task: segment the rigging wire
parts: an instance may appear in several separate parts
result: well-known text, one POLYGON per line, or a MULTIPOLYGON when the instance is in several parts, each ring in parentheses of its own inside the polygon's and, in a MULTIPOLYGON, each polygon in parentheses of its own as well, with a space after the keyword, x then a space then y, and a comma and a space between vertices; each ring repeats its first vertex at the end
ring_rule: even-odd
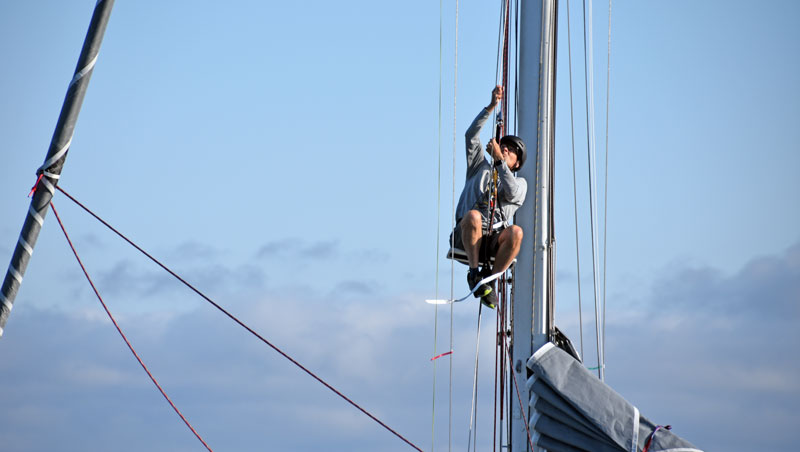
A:
MULTIPOLYGON (((442 132, 442 54, 443 4, 443 0, 439 0, 439 7, 439 80, 438 103, 437 154, 438 158, 437 177, 436 233, 435 276, 435 297, 439 299, 439 261, 440 245, 441 203, 442 154, 441 138, 442 132)), ((434 452, 435 440, 436 390, 437 364, 434 358, 433 363, 432 413, 431 416, 432 420, 431 427, 431 452, 434 452)), ((437 304, 434 311, 434 320, 433 357, 438 356, 437 350, 438 336, 438 313, 439 309, 437 304)))
POLYGON ((579 226, 578 219, 577 196, 575 141, 574 112, 573 89, 573 75, 571 59, 571 36, 570 13, 570 1, 566 0, 567 12, 567 20, 568 32, 567 37, 568 49, 568 53, 570 108, 570 120, 571 134, 572 156, 573 190, 575 227, 576 262, 577 268, 577 280, 579 317, 580 352, 582 359, 585 359, 584 351, 582 309, 581 278, 580 267, 579 226))
POLYGON ((607 264, 607 236, 608 176, 608 166, 609 162, 608 158, 609 116, 610 92, 611 49, 611 18, 612 0, 609 0, 608 25, 608 41, 606 91, 606 119, 605 142, 605 167, 604 198, 604 218, 603 257, 603 266, 602 270, 603 278, 603 292, 602 296, 603 308, 602 316, 603 320, 602 327, 603 359, 605 364, 606 349, 605 351, 606 329, 606 286, 607 264))
POLYGON ((603 348, 600 324, 600 310, 597 272, 599 265, 597 254, 596 199, 594 175, 595 171, 595 143, 594 120, 593 63, 592 8, 592 0, 588 0, 588 15, 587 11, 587 1, 583 0, 583 7, 584 27, 585 79, 587 127, 587 148, 589 163, 590 218, 591 222, 593 282, 594 291, 596 339, 598 366, 598 373, 600 380, 604 381, 604 361, 602 353, 603 348))
MULTIPOLYGON (((497 45, 498 50, 496 58, 495 79, 495 85, 499 85, 498 80, 500 79, 501 63, 501 48, 503 40, 503 24, 504 16, 501 8, 501 13, 499 17, 497 45)), ((506 0, 500 0, 502 5, 506 0)))
POLYGON ((480 330, 482 314, 482 303, 478 303, 478 317, 476 343, 475 363, 472 393, 472 398, 470 414, 470 421, 468 433, 468 439, 467 452, 469 452, 471 443, 474 451, 476 450, 477 436, 477 404, 479 359, 480 341, 480 330))
MULTIPOLYGON (((454 53, 453 111, 453 154, 452 177, 451 230, 455 230, 455 210, 456 206, 455 195, 457 136, 456 128, 457 110, 457 92, 458 70, 458 29, 459 17, 458 12, 459 0, 455 0, 455 24, 454 53)), ((454 360, 451 353, 449 361, 449 391, 448 400, 449 404, 448 417, 448 452, 452 452, 452 410, 453 370, 454 360)), ((450 303, 450 350, 454 349, 454 304, 450 303)), ((454 299, 454 275, 455 261, 451 260, 450 300, 454 299)), ((454 234, 451 234, 450 242, 452 250, 454 248, 454 234)))
POLYGON ((423 450, 401 435, 379 419, 339 391, 265 338, 180 276, 132 241, 64 190, 60 185, 55 187, 73 202, 133 247, 214 307, 263 343, 271 348, 307 374, 364 414, 413 448, 421 452, 423 450))
POLYGON ((519 73, 518 69, 519 67, 519 19, 519 0, 515 0, 514 4, 515 6, 514 16, 515 20, 515 45, 514 50, 515 54, 514 63, 514 103, 513 110, 514 114, 513 129, 513 134, 516 134, 518 129, 518 115, 519 91, 517 88, 519 85, 519 81, 518 77, 519 73))
POLYGON ((501 12, 503 16, 503 44, 502 48, 503 68, 502 82, 504 96, 501 100, 501 112, 503 116, 502 130, 501 135, 505 135, 509 118, 508 109, 508 50, 509 46, 510 16, 510 7, 509 0, 504 0, 501 12))
POLYGON ((54 205, 51 201, 50 205, 61 229, 82 271, 107 315, 135 358, 162 395, 184 423, 209 452, 213 452, 210 447, 199 434, 181 412, 166 393, 137 353, 117 322, 105 303, 87 271, 72 242, 54 205))
MULTIPOLYGON (((491 139, 497 138, 494 136, 499 127, 500 136, 507 134, 510 120, 508 93, 508 57, 510 22, 510 0, 501 0, 501 6, 499 18, 496 65, 495 72, 495 85, 502 86, 504 95, 500 107, 500 112, 495 114, 495 126, 491 139)), ((495 352, 495 373, 493 431, 492 436, 493 450, 496 450, 498 397, 498 381, 499 369, 505 365, 505 360, 501 359, 504 355, 498 356, 498 343, 496 343, 495 352)), ((502 278, 497 281, 497 286, 500 290, 499 305, 496 322, 495 340, 498 341, 505 324, 501 323, 503 304, 506 293, 502 278)), ((474 393, 474 397, 477 397, 477 366, 474 393)), ((501 383, 501 391, 500 400, 503 401, 503 388, 501 383)), ((477 411, 475 415, 477 422, 477 411)), ((473 447, 477 447, 477 443, 473 447)))

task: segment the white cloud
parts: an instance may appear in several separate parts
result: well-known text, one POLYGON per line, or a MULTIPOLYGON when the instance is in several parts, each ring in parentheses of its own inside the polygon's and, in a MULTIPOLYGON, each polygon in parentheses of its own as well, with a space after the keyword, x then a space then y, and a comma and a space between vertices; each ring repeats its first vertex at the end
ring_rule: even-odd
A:
MULTIPOLYGON (((800 403, 800 364, 795 358, 800 339, 792 309, 785 302, 799 285, 793 251, 748 266, 730 277, 708 269, 679 269, 664 275, 651 294, 628 294, 636 302, 610 310, 607 375, 610 384, 656 422, 674 424, 677 433, 708 449, 744 451, 752 431, 768 432, 767 450, 791 450, 792 436, 780 427, 800 421, 790 406, 800 403), (755 298, 765 310, 746 307, 753 297, 765 293, 764 284, 775 293, 772 299, 755 298), (671 294, 681 294, 682 302, 667 302, 671 294), (732 309, 710 309, 718 304, 732 309)), ((120 323, 155 376, 216 449, 262 450, 265 444, 297 450, 354 450, 368 445, 383 450, 407 450, 407 446, 219 313, 197 301, 189 311, 119 314, 120 323)), ((84 307, 69 313, 28 308, 16 312, 0 346, 0 373, 10 394, 6 410, 0 410, 0 435, 21 450, 50 450, 67 440, 93 451, 125 432, 139 431, 142 437, 119 448, 165 450, 193 449, 195 441, 174 417, 101 312, 84 307), (37 412, 64 427, 59 442, 30 433, 37 412), (149 426, 157 418, 160 428, 149 426)), ((424 295, 411 293, 388 296, 378 288, 373 293, 337 298, 311 286, 284 287, 254 297, 252 291, 231 292, 220 302, 270 341, 426 450, 430 440, 434 306, 423 303, 424 295)), ((437 445, 447 436, 449 360, 454 362, 454 438, 466 440, 475 348, 475 304, 470 301, 455 306, 455 354, 437 361, 437 445)), ((486 312, 481 347, 481 438, 487 435, 493 388, 493 313, 486 312)), ((449 307, 439 309, 438 354, 449 349, 449 307)))

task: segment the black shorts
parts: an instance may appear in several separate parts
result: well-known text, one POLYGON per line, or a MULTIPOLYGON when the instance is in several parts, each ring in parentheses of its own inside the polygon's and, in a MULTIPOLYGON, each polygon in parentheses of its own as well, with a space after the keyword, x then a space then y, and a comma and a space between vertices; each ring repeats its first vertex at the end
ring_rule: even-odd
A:
MULTIPOLYGON (((484 230, 484 235, 481 243, 479 257, 479 263, 484 264, 495 257, 499 248, 498 238, 501 233, 505 228, 503 226, 488 233, 484 230)), ((450 236, 450 243, 452 248, 464 250, 460 225, 460 221, 454 229, 450 236)))

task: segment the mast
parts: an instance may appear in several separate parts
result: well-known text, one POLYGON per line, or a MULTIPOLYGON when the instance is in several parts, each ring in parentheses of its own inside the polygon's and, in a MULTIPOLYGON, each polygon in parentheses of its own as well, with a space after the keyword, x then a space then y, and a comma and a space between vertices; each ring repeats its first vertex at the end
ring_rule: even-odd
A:
POLYGON ((74 75, 69 85, 45 161, 37 172, 40 177, 17 244, 0 291, 0 337, 3 332, 46 215, 70 146, 74 130, 91 75, 97 58, 114 0, 99 0, 96 4, 74 75))
POLYGON ((514 271, 514 288, 512 298, 512 369, 525 410, 524 418, 516 401, 512 405, 510 436, 512 452, 530 451, 524 419, 531 419, 528 404, 530 394, 525 384, 528 377, 526 364, 533 352, 548 341, 552 325, 554 290, 554 234, 552 220, 552 200, 555 94, 555 72, 556 0, 522 0, 520 4, 519 72, 518 93, 519 98, 518 117, 518 134, 530 148, 536 143, 536 165, 526 165, 519 173, 529 182, 527 201, 517 211, 514 223, 523 228, 524 238, 514 271))

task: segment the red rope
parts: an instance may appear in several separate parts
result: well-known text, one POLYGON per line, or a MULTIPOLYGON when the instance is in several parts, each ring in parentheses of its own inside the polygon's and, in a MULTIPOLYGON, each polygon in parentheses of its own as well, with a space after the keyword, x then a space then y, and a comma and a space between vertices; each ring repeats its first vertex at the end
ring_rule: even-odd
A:
POLYGON ((108 223, 78 201, 59 186, 55 187, 77 205, 96 219, 109 229, 159 266, 240 326, 313 378, 357 409, 413 448, 421 452, 423 450, 415 445, 370 413, 330 385, 266 339, 222 307, 144 250, 114 228, 108 223))
POLYGON ((496 341, 495 354, 495 366, 494 395, 493 440, 493 451, 496 452, 497 436, 497 414, 498 402, 497 404, 498 396, 498 377, 499 369, 498 348, 500 344, 500 337, 499 337, 501 313, 505 296, 504 289, 501 281, 497 285, 499 293, 500 293, 499 302, 496 318, 496 332, 495 337, 496 341))
POLYGON ((162 395, 185 424, 209 452, 214 452, 188 421, 166 393, 139 356, 121 329, 105 303, 89 275, 76 250, 71 240, 53 203, 51 202, 51 207, 70 247, 78 262, 85 276, 106 313, 131 352, 162 395))
MULTIPOLYGON (((525 410, 524 407, 519 390, 518 384, 516 378, 516 374, 512 369, 511 373, 518 400, 520 405, 521 413, 524 422, 531 451, 535 450, 533 444, 531 436, 527 418, 525 414, 525 410)), ((510 355, 510 350, 506 346, 506 352, 508 355, 509 361, 512 359, 510 355)))
POLYGON ((504 117, 504 121, 502 127, 501 135, 506 135, 507 126, 509 119, 507 108, 508 104, 508 95, 507 91, 508 79, 508 49, 509 45, 510 15, 510 0, 505 0, 505 21, 504 30, 503 53, 503 71, 501 83, 503 87, 504 93, 503 99, 501 101, 501 107, 504 117))
MULTIPOLYGON (((507 362, 505 353, 501 353, 500 372, 501 372, 500 379, 500 419, 501 425, 503 420, 504 412, 505 393, 506 389, 505 385, 506 377, 507 362)), ((509 326, 507 319, 508 307, 508 297, 506 294, 506 301, 502 303, 502 322, 501 320, 502 329, 501 334, 503 351, 508 341, 508 338, 506 332, 509 326)), ((504 288, 504 292, 507 293, 507 284, 505 280, 502 283, 504 288)))
POLYGON ((29 193, 28 197, 30 197, 34 195, 38 188, 38 185, 41 180, 43 176, 43 174, 39 174, 36 182, 31 189, 29 193))
POLYGON ((667 430, 671 430, 671 426, 669 425, 663 426, 658 424, 650 435, 642 451, 643 452, 648 452, 648 451, 655 436, 656 432, 663 428, 667 430))

